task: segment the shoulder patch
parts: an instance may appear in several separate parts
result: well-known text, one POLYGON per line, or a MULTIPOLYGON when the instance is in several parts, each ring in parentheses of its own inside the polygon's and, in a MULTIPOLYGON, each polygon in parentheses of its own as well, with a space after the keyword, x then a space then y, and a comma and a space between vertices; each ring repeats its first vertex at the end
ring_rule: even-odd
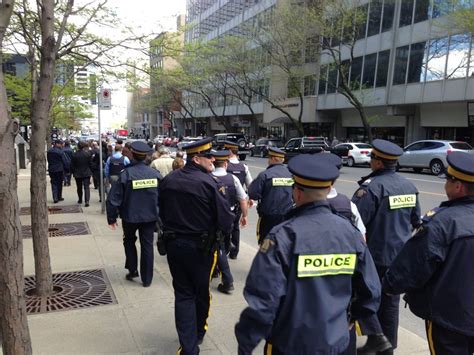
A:
POLYGON ((259 252, 263 253, 267 253, 270 248, 274 245, 275 245, 275 242, 272 240, 268 239, 264 239, 261 245, 260 246, 259 252))
POLYGON ((445 208, 446 207, 437 207, 428 211, 422 218, 422 223, 426 223, 430 221, 433 217, 435 215, 441 211, 441 210, 445 208))
POLYGON ((221 186, 219 189, 219 192, 223 194, 222 195, 226 196, 224 195, 226 195, 226 190, 225 186, 221 186))
POLYGON ((367 191, 365 189, 361 188, 357 190, 356 193, 356 197, 360 198, 364 196, 366 193, 367 195, 367 191))

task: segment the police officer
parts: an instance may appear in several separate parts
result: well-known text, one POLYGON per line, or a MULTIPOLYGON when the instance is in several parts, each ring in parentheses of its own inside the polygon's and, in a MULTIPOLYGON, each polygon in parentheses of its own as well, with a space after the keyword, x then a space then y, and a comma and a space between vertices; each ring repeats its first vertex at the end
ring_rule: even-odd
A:
POLYGON ((383 291, 392 294, 406 293, 406 299, 412 312, 425 320, 430 351, 432 355, 437 354, 474 354, 474 277, 472 271, 472 264, 474 257, 474 156, 463 152, 454 152, 447 156, 448 166, 446 174, 445 190, 448 200, 426 214, 422 219, 422 223, 417 229, 413 237, 409 239, 391 265, 383 280, 383 291))
POLYGON ((250 269, 244 291, 244 295, 249 305, 243 312, 235 328, 240 354, 250 354, 261 339, 266 339, 265 354, 342 354, 348 346, 350 324, 355 320, 376 312, 380 301, 380 284, 373 261, 361 234, 347 219, 333 213, 326 199, 332 183, 339 175, 338 168, 317 156, 305 154, 291 158, 289 168, 294 177, 293 196, 296 206, 285 221, 272 229, 263 241, 250 269))
POLYGON ((125 268, 129 271, 125 278, 130 281, 139 276, 137 269, 137 251, 135 243, 137 238, 135 234, 138 229, 141 247, 140 266, 141 279, 144 287, 149 287, 152 281, 154 260, 153 235, 159 217, 158 184, 162 177, 158 171, 145 165, 144 160, 151 149, 146 143, 139 141, 134 141, 131 147, 133 157, 132 164, 121 172, 118 180, 112 186, 107 199, 107 217, 109 225, 114 231, 117 225, 117 217, 121 215, 124 235, 123 241, 126 258, 125 268))
MULTIPOLYGON (((230 150, 222 150, 218 151, 211 151, 215 160, 214 163, 215 169, 212 173, 212 175, 218 178, 225 188, 225 195, 229 204, 232 213, 237 214, 236 210, 238 210, 238 215, 241 216, 237 221, 234 217, 234 224, 237 223, 243 227, 247 226, 248 202, 248 198, 238 178, 234 175, 227 172, 230 154, 230 150)), ((219 251, 217 265, 222 277, 222 281, 218 286, 218 291, 229 294, 234 290, 233 279, 227 259, 227 253, 231 244, 231 235, 225 235, 225 239, 221 241, 219 251)), ((235 227, 233 227, 231 231, 235 231, 235 227)))
POLYGON ((54 204, 64 200, 62 196, 62 189, 64 176, 64 172, 68 164, 62 148, 63 141, 59 140, 55 140, 53 147, 50 148, 47 153, 48 168, 48 172, 51 180, 52 194, 54 204))
POLYGON ((253 200, 258 200, 257 211, 259 215, 259 220, 257 226, 257 237, 259 245, 263 239, 272 227, 283 221, 285 216, 290 210, 293 204, 292 195, 292 189, 293 181, 292 176, 288 169, 284 164, 285 152, 278 148, 274 147, 268 147, 268 165, 267 169, 259 174, 249 187, 249 198, 253 200))
MULTIPOLYGON (((253 180, 251 174, 247 165, 242 162, 238 160, 238 151, 239 147, 238 143, 230 141, 224 141, 224 149, 228 149, 231 152, 227 168, 227 172, 232 174, 238 178, 241 185, 246 187, 247 191, 253 180)), ((239 252, 240 238, 240 222, 243 210, 238 205, 234 211, 235 216, 231 238, 231 246, 229 252, 229 257, 232 259, 236 259, 239 252)), ((250 199, 250 208, 253 204, 253 201, 250 199)))
POLYGON ((160 185, 160 215, 163 226, 166 243, 168 263, 173 280, 173 286, 175 293, 175 319, 180 345, 179 354, 199 354, 199 349, 198 345, 202 342, 206 332, 211 296, 209 291, 210 277, 217 260, 216 248, 220 231, 226 234, 230 233, 234 216, 230 211, 230 207, 223 194, 225 188, 210 173, 213 169, 213 158, 210 152, 212 138, 207 138, 184 146, 187 154, 187 164, 181 169, 175 170, 167 175, 160 185))
MULTIPOLYGON (((411 237, 412 229, 418 225, 420 220, 420 210, 417 189, 412 183, 395 172, 398 157, 404 152, 400 147, 386 140, 376 139, 373 143, 370 166, 373 172, 358 182, 360 187, 355 193, 352 200, 358 208, 367 230, 367 243, 376 265, 380 279, 405 243, 411 237)), ((383 294, 380 308, 378 314, 359 322, 361 334, 368 335, 367 343, 358 350, 358 354, 378 352, 386 354, 392 354, 397 345, 398 320, 399 316, 399 296, 391 296, 383 294)))

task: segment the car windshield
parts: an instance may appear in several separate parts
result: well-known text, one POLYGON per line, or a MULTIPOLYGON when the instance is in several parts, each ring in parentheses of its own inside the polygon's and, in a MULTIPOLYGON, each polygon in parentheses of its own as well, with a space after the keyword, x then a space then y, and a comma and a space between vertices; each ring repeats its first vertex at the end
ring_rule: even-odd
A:
POLYGON ((318 147, 325 145, 326 145, 324 139, 314 138, 305 138, 303 141, 303 145, 307 147, 317 146, 318 147))
POLYGON ((464 142, 451 142, 450 144, 453 149, 467 150, 471 150, 473 149, 468 143, 464 142))
POLYGON ((369 149, 373 147, 369 144, 355 144, 356 147, 362 149, 369 149))

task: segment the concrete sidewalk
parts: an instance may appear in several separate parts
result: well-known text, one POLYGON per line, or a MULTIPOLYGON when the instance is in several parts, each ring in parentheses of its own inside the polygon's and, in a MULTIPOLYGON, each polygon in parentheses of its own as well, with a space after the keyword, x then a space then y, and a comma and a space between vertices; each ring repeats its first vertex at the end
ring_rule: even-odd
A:
MULTIPOLYGON (((124 257, 121 228, 112 232, 107 226, 105 216, 101 214, 97 190, 91 190, 90 208, 83 208, 83 213, 59 214, 49 215, 49 223, 81 222, 86 221, 91 231, 91 235, 50 238, 49 241, 53 273, 94 269, 105 269, 118 304, 69 311, 50 313, 28 316, 34 354, 109 354, 113 353, 138 354, 175 354, 179 346, 174 321, 174 298, 170 274, 165 257, 160 257, 155 249, 154 279, 150 288, 143 288, 139 281, 131 282, 125 280, 124 257)), ((214 280, 211 286, 213 297, 208 331, 201 349, 202 354, 237 354, 237 345, 234 334, 234 326, 246 303, 242 295, 242 290, 249 267, 257 247, 243 242, 238 260, 230 260, 231 267, 235 280, 235 292, 229 296, 217 292, 218 281, 214 280)), ((425 340, 403 328, 400 328, 398 354, 429 354, 425 340)), ((20 207, 29 207, 29 170, 20 170, 18 179, 20 207)), ((32 239, 24 239, 25 275, 34 275, 34 267, 32 239)), ((78 201, 74 181, 71 187, 64 187, 63 194, 65 200, 54 206, 73 205, 78 201)), ((256 212, 252 209, 249 227, 242 231, 244 240, 255 240, 249 236, 255 233, 256 212)), ((31 225, 30 216, 21 216, 22 225, 31 225)), ((48 205, 52 205, 51 191, 48 177, 48 205)), ((254 352, 263 353, 263 343, 254 352)))

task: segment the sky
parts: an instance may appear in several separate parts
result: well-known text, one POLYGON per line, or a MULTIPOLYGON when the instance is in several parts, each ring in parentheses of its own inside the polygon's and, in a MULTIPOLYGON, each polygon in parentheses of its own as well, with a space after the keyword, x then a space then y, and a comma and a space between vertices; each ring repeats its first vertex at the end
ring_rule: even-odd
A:
MULTIPOLYGON (((176 30, 176 17, 180 14, 185 14, 186 6, 186 0, 109 0, 108 5, 116 11, 123 23, 130 27, 133 27, 137 34, 141 34, 158 33, 164 31, 171 31, 176 30)), ((113 127, 118 119, 122 124, 123 120, 126 116, 126 105, 127 99, 124 82, 111 84, 112 94, 112 111, 101 111, 102 129, 113 127)))

